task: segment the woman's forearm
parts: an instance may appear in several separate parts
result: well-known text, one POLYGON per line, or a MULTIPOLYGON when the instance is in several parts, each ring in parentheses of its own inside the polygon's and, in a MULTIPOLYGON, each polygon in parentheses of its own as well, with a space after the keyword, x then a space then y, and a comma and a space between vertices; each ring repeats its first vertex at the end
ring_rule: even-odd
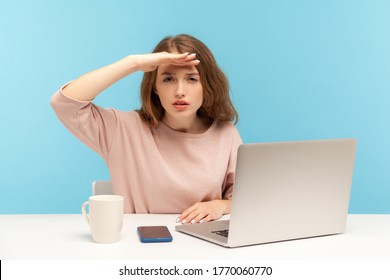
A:
POLYGON ((94 99, 97 95, 110 86, 121 79, 125 77, 138 70, 136 61, 133 56, 128 56, 120 60, 111 64, 90 72, 81 76, 67 85, 63 90, 64 94, 69 97, 81 101, 88 101, 94 99))

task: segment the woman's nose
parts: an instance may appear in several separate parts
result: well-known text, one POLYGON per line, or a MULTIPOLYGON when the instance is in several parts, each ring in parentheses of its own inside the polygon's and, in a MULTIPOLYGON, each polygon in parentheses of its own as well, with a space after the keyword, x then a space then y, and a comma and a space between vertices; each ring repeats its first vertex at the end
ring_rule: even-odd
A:
POLYGON ((184 97, 185 95, 184 86, 183 88, 183 83, 178 83, 178 85, 176 91, 175 96, 181 98, 179 97, 184 97))

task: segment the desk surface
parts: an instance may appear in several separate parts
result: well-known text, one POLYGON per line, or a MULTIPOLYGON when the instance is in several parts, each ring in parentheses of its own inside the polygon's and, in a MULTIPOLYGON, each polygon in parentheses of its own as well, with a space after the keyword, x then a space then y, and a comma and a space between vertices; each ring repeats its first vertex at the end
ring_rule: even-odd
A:
POLYGON ((93 242, 90 236, 89 228, 82 215, 58 215, 0 215, 0 259, 135 259, 139 260, 148 259, 220 259, 255 259, 280 260, 333 259, 337 260, 344 259, 390 259, 390 215, 348 215, 346 230, 344 234, 251 246, 231 249, 225 248, 178 232, 174 230, 176 215, 138 215, 133 214, 125 215, 120 241, 112 244, 98 244, 93 242), (141 225, 167 225, 171 232, 174 239, 173 243, 158 243, 148 244, 140 243, 137 235, 136 228, 141 225))

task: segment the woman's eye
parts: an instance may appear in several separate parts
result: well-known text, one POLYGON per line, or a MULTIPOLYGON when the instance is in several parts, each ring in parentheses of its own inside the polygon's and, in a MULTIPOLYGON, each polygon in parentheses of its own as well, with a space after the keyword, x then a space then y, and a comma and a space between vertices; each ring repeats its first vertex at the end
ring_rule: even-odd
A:
POLYGON ((173 78, 171 77, 165 77, 163 80, 163 82, 169 82, 173 81, 173 78))
POLYGON ((193 82, 197 82, 198 80, 198 78, 196 77, 189 77, 189 79, 188 77, 189 81, 193 82))

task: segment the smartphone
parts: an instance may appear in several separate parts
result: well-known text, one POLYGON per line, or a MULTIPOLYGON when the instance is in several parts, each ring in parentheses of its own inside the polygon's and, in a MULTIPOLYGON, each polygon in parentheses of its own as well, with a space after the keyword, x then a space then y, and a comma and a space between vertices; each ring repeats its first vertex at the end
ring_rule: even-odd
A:
POLYGON ((173 239, 167 227, 165 226, 139 226, 137 229, 140 240, 143 243, 168 242, 171 242, 173 239))

